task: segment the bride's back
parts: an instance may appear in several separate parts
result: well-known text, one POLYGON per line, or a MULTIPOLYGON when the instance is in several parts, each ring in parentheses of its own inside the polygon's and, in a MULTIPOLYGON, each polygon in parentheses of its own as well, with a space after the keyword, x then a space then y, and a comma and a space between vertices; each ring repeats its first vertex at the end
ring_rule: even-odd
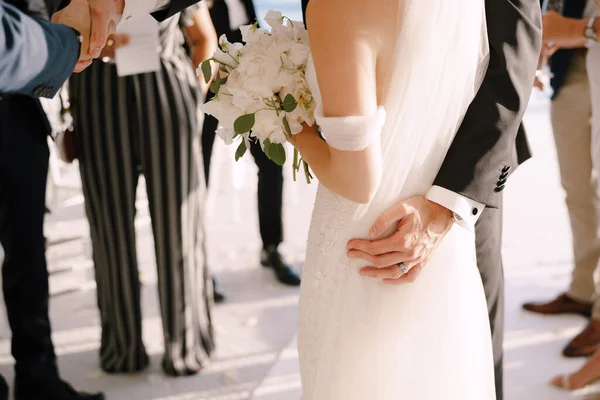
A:
MULTIPOLYGON (((356 74, 358 81, 364 76, 375 76, 370 84, 377 87, 371 92, 357 90, 353 80, 334 80, 339 87, 331 87, 331 81, 323 82, 321 78, 344 68, 344 63, 316 65, 320 86, 327 83, 329 92, 347 93, 364 99, 364 103, 374 103, 386 107, 387 119, 381 137, 382 166, 383 178, 374 199, 369 205, 361 206, 362 223, 354 224, 353 234, 360 234, 382 210, 398 198, 424 193, 431 186, 465 113, 477 90, 486 67, 488 46, 485 19, 484 0, 311 0, 307 13, 307 21, 312 43, 327 34, 329 43, 336 43, 335 47, 327 50, 341 54, 353 53, 351 60, 365 74, 356 74)), ((359 110, 346 109, 333 106, 336 116, 361 115, 359 110)))

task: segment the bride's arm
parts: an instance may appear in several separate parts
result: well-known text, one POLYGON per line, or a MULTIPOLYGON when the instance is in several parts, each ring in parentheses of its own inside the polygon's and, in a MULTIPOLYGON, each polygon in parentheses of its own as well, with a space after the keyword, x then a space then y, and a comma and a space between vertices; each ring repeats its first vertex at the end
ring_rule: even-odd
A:
MULTIPOLYGON (((329 3, 321 4, 315 1, 307 9, 307 18, 312 53, 322 98, 324 119, 331 117, 373 117, 377 112, 376 73, 376 55, 368 35, 361 31, 357 21, 353 21, 353 17, 335 12, 329 3)), ((368 203, 372 198, 379 185, 381 178, 381 156, 379 135, 375 135, 369 142, 362 140, 362 144, 350 151, 348 146, 343 150, 334 147, 336 140, 330 140, 330 145, 320 139, 315 128, 307 128, 293 138, 293 143, 314 172, 321 184, 341 196, 359 203, 368 203)), ((328 139, 345 135, 361 136, 361 132, 351 132, 350 125, 338 120, 326 126, 322 126, 324 136, 328 139), (336 126, 336 131, 332 131, 332 126, 336 126)))

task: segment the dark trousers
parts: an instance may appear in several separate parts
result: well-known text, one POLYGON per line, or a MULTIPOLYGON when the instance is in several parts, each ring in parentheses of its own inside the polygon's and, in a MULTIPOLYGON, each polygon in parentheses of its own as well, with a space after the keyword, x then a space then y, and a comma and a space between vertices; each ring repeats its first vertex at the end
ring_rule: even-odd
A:
POLYGON ((16 362, 15 369, 17 377, 25 379, 31 378, 49 380, 58 378, 55 353, 51 339, 51 330, 48 313, 49 291, 43 232, 46 184, 48 169, 47 122, 41 113, 37 101, 27 97, 16 96, 0 101, 0 241, 5 254, 2 268, 3 278, 3 290, 9 322, 12 332, 12 354, 16 362))
MULTIPOLYGON (((258 142, 253 142, 250 149, 252 155, 258 168, 258 204, 260 231, 263 243, 263 247, 277 246, 283 241, 282 224, 282 211, 283 181, 282 168, 267 158, 261 149, 258 142)), ((204 122, 202 134, 202 143, 204 163, 204 168, 207 186, 209 182, 210 164, 215 136, 215 131, 219 122, 211 116, 207 115, 204 122)), ((212 94, 209 94, 208 99, 212 98, 212 94)))
POLYGON ((492 334, 492 338, 495 367, 496 400, 503 400, 503 347, 504 325, 504 280, 501 253, 502 225, 502 208, 494 209, 486 208, 476 224, 476 245, 478 266, 482 279, 487 302, 492 334))

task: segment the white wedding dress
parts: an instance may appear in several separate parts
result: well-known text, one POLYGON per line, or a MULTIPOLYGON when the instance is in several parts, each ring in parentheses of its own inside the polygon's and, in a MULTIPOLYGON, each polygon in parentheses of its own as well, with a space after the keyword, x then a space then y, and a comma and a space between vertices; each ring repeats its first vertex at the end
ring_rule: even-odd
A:
MULTIPOLYGON (((339 197, 323 187, 319 187, 310 229, 300 296, 298 344, 304 400, 495 400, 494 374, 490 329, 482 283, 477 269, 473 233, 455 224, 414 283, 401 286, 386 285, 359 275, 359 268, 366 264, 347 258, 345 246, 348 239, 367 236, 369 227, 384 210, 398 200, 427 192, 431 186, 463 117, 479 86, 486 69, 488 52, 483 0, 406 0, 407 7, 399 17, 402 28, 396 43, 396 63, 393 73, 390 93, 382 111, 372 117, 320 118, 320 126, 341 131, 383 125, 380 135, 384 176, 377 194, 370 204, 361 206, 339 197)), ((307 69, 307 77, 318 105, 320 97, 312 60, 307 69)))

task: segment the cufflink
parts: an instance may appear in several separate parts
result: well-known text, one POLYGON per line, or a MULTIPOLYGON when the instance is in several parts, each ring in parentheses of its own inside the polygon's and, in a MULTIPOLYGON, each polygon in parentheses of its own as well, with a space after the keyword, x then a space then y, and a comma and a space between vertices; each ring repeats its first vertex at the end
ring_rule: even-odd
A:
POLYGON ((459 215, 454 212, 452 212, 452 218, 453 222, 458 223, 462 222, 462 218, 459 215))

